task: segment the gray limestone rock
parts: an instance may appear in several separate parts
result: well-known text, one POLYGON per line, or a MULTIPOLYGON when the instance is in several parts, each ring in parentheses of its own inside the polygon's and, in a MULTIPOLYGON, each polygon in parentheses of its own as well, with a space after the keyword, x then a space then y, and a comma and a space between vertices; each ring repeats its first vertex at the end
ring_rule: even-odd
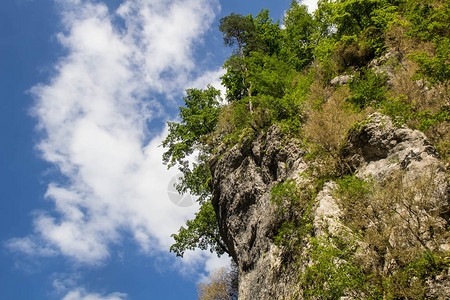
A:
POLYGON ((350 75, 341 75, 334 78, 330 81, 330 85, 335 86, 343 85, 348 83, 354 76, 350 75))
MULTIPOLYGON (((304 158, 307 153, 301 141, 287 138, 275 125, 253 139, 245 140, 229 149, 224 147, 220 148, 210 162, 212 174, 213 205, 217 215, 221 234, 233 258, 239 267, 239 299, 298 299, 302 293, 298 284, 299 275, 309 260, 305 257, 303 266, 293 259, 294 255, 283 248, 275 245, 274 238, 284 220, 276 211, 276 207, 271 201, 271 190, 277 184, 287 179, 292 179, 301 184, 305 179, 300 175, 308 169, 310 162, 304 158)), ((344 162, 351 166, 355 175, 362 178, 372 178, 380 184, 387 181, 396 172, 401 170, 411 178, 418 178, 427 170, 435 175, 441 195, 432 203, 439 212, 439 226, 448 226, 449 208, 448 181, 436 151, 421 132, 404 127, 395 127, 389 118, 380 114, 373 114, 368 120, 350 132, 341 154, 344 162)), ((326 231, 335 234, 345 231, 350 231, 342 222, 342 213, 334 194, 336 184, 330 180, 317 195, 313 212, 313 231, 316 236, 321 236, 326 231)), ((429 279, 427 295, 440 299, 449 294, 450 279, 448 272, 443 272, 436 278, 429 279)), ((401 235, 406 233, 400 220, 397 230, 399 237, 393 234, 390 240, 394 246, 407 242, 401 235)), ((360 243, 359 255, 368 255, 367 245, 360 243)), ((447 238, 440 246, 444 249, 450 249, 450 245, 447 238)), ((418 225, 426 241, 428 229, 418 225)), ((348 294, 345 299, 353 299, 354 295, 348 294)), ((418 219, 428 217, 426 211, 418 219)), ((392 263, 387 258, 385 268, 392 263)), ((310 246, 304 244, 305 250, 310 246)))

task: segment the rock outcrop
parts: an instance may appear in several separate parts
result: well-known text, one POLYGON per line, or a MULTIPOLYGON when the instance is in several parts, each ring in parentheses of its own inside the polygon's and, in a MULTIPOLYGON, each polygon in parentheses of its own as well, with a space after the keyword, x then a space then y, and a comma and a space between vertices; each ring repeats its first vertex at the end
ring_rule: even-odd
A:
MULTIPOLYGON (((277 211, 277 206, 273 203, 271 191, 276 185, 291 179, 301 185, 306 179, 302 175, 311 168, 311 160, 307 158, 308 153, 301 141, 287 138, 275 125, 255 138, 245 140, 231 148, 220 148, 210 162, 212 174, 213 203, 217 216, 222 237, 239 268, 239 299, 291 299, 302 298, 305 293, 299 279, 307 266, 312 262, 307 250, 311 245, 303 244, 294 249, 276 245, 274 241, 285 219, 277 211)), ((395 247, 405 247, 410 243, 414 244, 411 229, 415 229, 424 249, 437 247, 443 251, 450 251, 449 238, 445 233, 449 224, 449 197, 446 173, 434 148, 421 132, 404 127, 396 128, 389 118, 375 113, 350 132, 340 155, 343 164, 347 164, 349 174, 362 179, 372 180, 376 186, 389 188, 389 182, 393 182, 399 172, 403 175, 398 181, 406 187, 427 174, 432 181, 431 199, 426 199, 433 207, 419 207, 424 203, 412 203, 417 218, 412 221, 410 212, 392 202, 399 212, 398 221, 391 229, 387 238, 392 248, 387 249, 383 255, 383 262, 378 263, 379 272, 395 270, 395 247), (436 240, 437 230, 444 237, 436 240), (434 224, 428 224, 432 214, 434 224)), ((354 229, 345 222, 345 211, 336 196, 336 183, 331 179, 323 184, 313 200, 311 236, 317 237, 328 234, 339 235, 342 231, 353 233, 354 229)), ((450 273, 447 269, 427 279, 426 296, 443 299, 450 294, 450 273)), ((372 249, 363 239, 356 243, 358 256, 369 264, 372 249)), ((365 228, 385 226, 368 220, 365 228)), ((347 291, 345 297, 364 297, 347 291)), ((379 218, 392 218, 382 212, 379 218)), ((385 219, 387 224, 394 221, 385 219)), ((375 208, 377 200, 372 200, 375 208)))

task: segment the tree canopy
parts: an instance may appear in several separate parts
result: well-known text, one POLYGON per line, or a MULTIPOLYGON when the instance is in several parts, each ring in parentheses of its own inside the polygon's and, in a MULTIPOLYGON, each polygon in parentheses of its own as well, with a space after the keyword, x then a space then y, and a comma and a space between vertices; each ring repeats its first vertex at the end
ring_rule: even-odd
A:
POLYGON ((253 23, 251 18, 236 14, 233 13, 225 17, 220 20, 219 30, 223 33, 224 42, 226 46, 233 46, 237 44, 242 58, 244 58, 244 50, 255 29, 254 23, 253 23))
POLYGON ((206 90, 192 89, 188 89, 184 98, 185 106, 179 107, 179 122, 168 122, 169 132, 168 136, 163 140, 162 146, 168 149, 163 155, 163 162, 170 167, 177 165, 179 169, 184 175, 181 185, 176 188, 183 193, 188 191, 192 194, 200 197, 200 201, 204 200, 209 194, 209 190, 206 185, 206 181, 210 176, 209 170, 206 164, 206 159, 214 149, 212 144, 213 134, 216 129, 219 113, 221 108, 220 101, 220 91, 210 86, 206 90), (197 160, 191 163, 190 159, 193 154, 197 154, 197 160))

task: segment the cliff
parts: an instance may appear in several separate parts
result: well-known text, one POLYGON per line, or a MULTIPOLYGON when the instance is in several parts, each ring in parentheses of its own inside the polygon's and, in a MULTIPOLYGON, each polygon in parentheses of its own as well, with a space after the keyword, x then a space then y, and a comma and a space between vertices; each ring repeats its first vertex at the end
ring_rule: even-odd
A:
MULTIPOLYGON (((198 248, 232 256, 239 269, 239 299, 448 299, 450 256, 448 167, 450 159, 450 66, 449 61, 450 7, 448 1, 432 0, 428 1, 404 0, 397 1, 337 0, 320 2, 313 16, 300 1, 293 1, 282 22, 271 19, 268 10, 262 10, 257 16, 233 14, 221 19, 219 28, 227 46, 235 46, 233 54, 224 62, 225 73, 221 79, 226 90, 224 103, 220 101, 220 92, 211 86, 203 90, 189 89, 180 110, 178 122, 169 122, 169 134, 162 144, 168 148, 162 159, 171 166, 177 165, 184 176, 178 190, 198 196, 200 207, 194 218, 173 235, 175 242, 170 249, 179 256, 198 248), (193 162, 187 159, 195 153, 199 154, 193 162)), ((224 294, 236 299, 235 285, 226 283, 224 294)))
POLYGON ((347 134, 342 147, 333 162, 325 161, 301 140, 288 139, 275 124, 254 138, 245 139, 231 148, 220 147, 210 161, 212 177, 212 203, 216 212, 220 233, 239 269, 239 299, 312 299, 425 298, 446 299, 450 293, 450 274, 448 268, 450 241, 447 229, 449 225, 449 188, 447 175, 435 149, 420 131, 394 126, 389 117, 376 113, 353 127, 347 134))

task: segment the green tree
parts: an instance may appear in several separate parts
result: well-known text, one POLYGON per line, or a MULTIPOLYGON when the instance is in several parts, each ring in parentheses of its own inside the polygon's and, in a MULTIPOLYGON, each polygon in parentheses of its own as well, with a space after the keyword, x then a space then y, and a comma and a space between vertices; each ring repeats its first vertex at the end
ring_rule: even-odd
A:
POLYGON ((339 66, 340 72, 351 66, 359 68, 365 66, 371 59, 384 53, 386 49, 385 44, 385 34, 389 24, 398 18, 398 3, 404 0, 322 0, 318 2, 318 9, 315 13, 315 18, 318 26, 315 38, 317 44, 315 54, 319 56, 322 60, 330 58, 332 53, 339 66))
POLYGON ((219 30, 223 33, 223 39, 226 46, 233 46, 237 44, 242 60, 244 57, 244 49, 251 35, 255 30, 255 26, 251 19, 251 16, 244 16, 237 14, 233 13, 225 17, 220 20, 219 30))
POLYGON ((189 192, 198 197, 201 207, 193 220, 188 220, 185 227, 180 228, 178 234, 172 234, 175 242, 169 249, 180 257, 188 250, 192 250, 196 248, 207 249, 220 255, 228 251, 220 236, 215 213, 210 201, 211 192, 207 182, 211 176, 207 162, 214 148, 215 143, 213 134, 217 127, 219 113, 221 109, 220 98, 220 91, 208 85, 206 90, 188 89, 187 94, 183 99, 185 103, 185 107, 180 107, 179 122, 168 122, 169 134, 161 145, 168 149, 163 155, 163 161, 169 168, 177 165, 183 176, 181 183, 176 188, 181 193, 189 192), (197 155, 195 162, 190 162, 190 158, 197 151, 197 155))
POLYGON ((225 74, 221 77, 222 81, 222 85, 226 87, 226 99, 231 102, 240 100, 248 96, 248 88, 246 84, 246 72, 243 64, 243 60, 237 55, 233 55, 224 63, 223 67, 227 70, 225 74))
POLYGON ((220 101, 220 91, 210 86, 206 90, 190 89, 186 90, 187 94, 183 99, 185 103, 185 107, 179 107, 180 111, 179 114, 180 122, 168 122, 169 134, 161 144, 168 150, 163 154, 163 162, 170 167, 177 165, 179 169, 184 175, 182 182, 177 188, 182 193, 189 191, 191 193, 200 197, 200 201, 206 199, 210 193, 209 189, 207 185, 207 181, 210 176, 209 169, 206 164, 207 159, 214 148, 213 138, 213 133, 216 129, 219 113, 221 108, 220 101), (197 152, 197 161, 190 165, 189 157, 197 152))
POLYGON ((278 55, 282 45, 282 32, 280 28, 279 21, 274 23, 272 18, 270 18, 269 11, 268 9, 264 9, 254 18, 252 18, 255 27, 255 31, 252 32, 251 37, 248 44, 247 50, 249 54, 254 51, 259 51, 269 56, 278 55))
POLYGON ((197 248, 203 250, 209 250, 216 253, 219 257, 225 253, 230 254, 220 235, 215 212, 213 207, 210 201, 206 201, 201 205, 200 209, 196 214, 194 220, 188 220, 186 224, 187 227, 181 227, 177 234, 172 235, 175 241, 175 243, 170 247, 170 251, 176 253, 176 255, 182 257, 187 250, 194 250, 197 248))
POLYGON ((277 54, 281 48, 282 38, 281 30, 279 25, 279 21, 275 22, 270 18, 268 9, 264 9, 254 18, 251 14, 243 17, 242 15, 233 13, 225 17, 220 20, 219 30, 223 33, 224 42, 226 46, 238 46, 240 57, 243 59, 248 56, 254 51, 263 51, 265 54, 270 55, 277 54))
POLYGON ((306 6, 298 3, 296 0, 293 0, 289 10, 287 10, 283 22, 285 27, 284 34, 284 44, 281 56, 291 64, 295 69, 300 70, 307 66, 312 62, 313 56, 313 34, 315 30, 315 23, 313 17, 309 14, 306 6))
MULTIPOLYGON (((282 43, 282 33, 278 21, 274 23, 270 17, 268 10, 262 10, 254 19, 251 15, 245 16, 233 14, 221 19, 219 28, 224 35, 224 41, 225 45, 230 46, 238 45, 238 54, 234 54, 225 62, 224 66, 228 71, 222 78, 223 85, 227 87, 227 99, 230 101, 236 101, 248 97, 256 96, 258 90, 255 86, 255 65, 258 69, 264 66, 260 56, 275 56, 279 53, 282 43), (254 58, 255 54, 258 57, 254 58)), ((253 104, 251 98, 248 103, 250 112, 253 113, 253 104)))
MULTIPOLYGON (((224 65, 228 72, 222 77, 222 83, 231 91, 227 93, 228 100, 238 100, 235 98, 228 97, 229 96, 235 96, 240 98, 244 91, 251 97, 251 82, 249 83, 247 79, 248 75, 248 69, 245 60, 245 46, 247 45, 249 38, 255 30, 254 22, 252 22, 251 15, 246 17, 239 14, 233 13, 225 17, 220 20, 219 30, 223 33, 224 44, 231 47, 237 44, 238 45, 239 55, 233 55, 229 63, 224 65)), ((250 104, 250 110, 252 113, 252 108, 250 104)))
POLYGON ((408 19, 411 23, 408 35, 414 37, 419 41, 432 42, 434 46, 434 56, 424 51, 415 53, 411 56, 419 65, 419 75, 423 76, 433 84, 437 83, 446 84, 450 78, 450 3, 445 0, 442 4, 435 0, 428 3, 419 2, 416 0, 409 0, 407 4, 412 7, 406 13, 408 19))
POLYGON ((272 56, 266 55, 261 51, 254 51, 251 57, 247 58, 247 63, 249 67, 248 76, 249 79, 252 83, 252 96, 258 96, 262 95, 271 96, 275 98, 282 98, 291 84, 297 74, 286 62, 273 55, 272 56))

